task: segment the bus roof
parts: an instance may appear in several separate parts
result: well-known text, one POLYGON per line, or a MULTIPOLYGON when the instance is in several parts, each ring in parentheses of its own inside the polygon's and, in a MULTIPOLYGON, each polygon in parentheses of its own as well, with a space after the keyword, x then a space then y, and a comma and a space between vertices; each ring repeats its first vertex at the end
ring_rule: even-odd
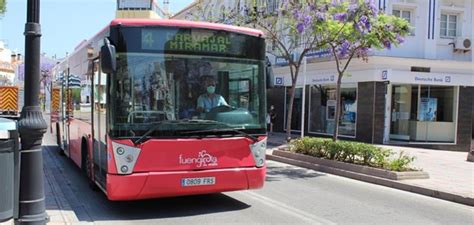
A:
POLYGON ((222 24, 213 23, 205 22, 198 22, 185 20, 163 19, 114 19, 110 24, 110 26, 121 24, 125 26, 164 26, 179 27, 202 28, 210 29, 215 30, 222 30, 260 37, 264 37, 264 33, 260 30, 243 27, 234 26, 222 24))

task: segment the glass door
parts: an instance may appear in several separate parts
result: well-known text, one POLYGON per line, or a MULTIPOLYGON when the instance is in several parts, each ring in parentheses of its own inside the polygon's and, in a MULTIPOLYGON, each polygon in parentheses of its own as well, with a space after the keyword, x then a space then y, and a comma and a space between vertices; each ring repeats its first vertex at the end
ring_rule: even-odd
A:
MULTIPOLYGON (((300 131, 301 129, 301 122, 302 94, 302 89, 301 87, 297 87, 296 89, 295 87, 295 94, 294 101, 292 109, 292 113, 291 130, 294 131, 300 131)), ((284 88, 286 89, 285 106, 285 128, 287 123, 288 122, 286 122, 289 105, 291 94, 291 89, 289 88, 284 88)))
POLYGON ((94 63, 93 84, 92 83, 93 89, 93 125, 94 147, 93 151, 94 173, 94 179, 105 188, 105 182, 107 170, 107 153, 106 136, 107 138, 106 129, 106 85, 106 74, 102 73, 99 68, 99 62, 97 59, 94 63))
POLYGON ((413 107, 412 101, 413 89, 411 85, 394 85, 392 89, 392 104, 391 108, 392 110, 391 114, 390 135, 390 139, 400 141, 410 141, 410 115, 413 107))

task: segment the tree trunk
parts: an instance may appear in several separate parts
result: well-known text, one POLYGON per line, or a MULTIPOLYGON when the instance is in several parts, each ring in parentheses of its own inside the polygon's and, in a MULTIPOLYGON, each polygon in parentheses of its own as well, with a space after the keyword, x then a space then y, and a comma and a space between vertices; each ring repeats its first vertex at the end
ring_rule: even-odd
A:
POLYGON ((339 128, 339 124, 341 111, 342 106, 341 103, 341 96, 340 90, 341 82, 343 74, 339 72, 338 77, 336 89, 336 107, 335 123, 335 127, 333 135, 333 141, 337 141, 338 132, 339 128))
POLYGON ((296 82, 293 82, 290 91, 291 93, 287 110, 286 136, 287 141, 291 140, 291 128, 292 114, 293 110, 294 100, 296 90, 296 82))

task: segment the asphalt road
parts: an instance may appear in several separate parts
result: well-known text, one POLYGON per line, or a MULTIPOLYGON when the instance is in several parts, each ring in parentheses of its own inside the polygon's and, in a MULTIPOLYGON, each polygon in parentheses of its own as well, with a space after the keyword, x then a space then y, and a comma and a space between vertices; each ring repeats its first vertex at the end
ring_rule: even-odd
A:
POLYGON ((233 192, 229 193, 139 201, 123 202, 114 202, 108 201, 102 192, 90 190, 87 179, 71 160, 59 155, 55 146, 46 146, 45 151, 53 158, 48 162, 54 162, 55 166, 52 172, 67 200, 81 222, 94 222, 94 224, 241 224, 247 225, 252 224, 474 224, 474 208, 454 203, 349 179, 292 166, 268 160, 268 170, 265 188, 258 190, 233 192))

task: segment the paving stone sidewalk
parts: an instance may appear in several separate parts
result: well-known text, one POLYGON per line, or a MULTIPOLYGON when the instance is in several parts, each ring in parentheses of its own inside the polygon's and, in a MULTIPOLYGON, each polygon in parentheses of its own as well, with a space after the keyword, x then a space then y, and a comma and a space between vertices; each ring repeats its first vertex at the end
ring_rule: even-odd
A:
MULTIPOLYGON (((445 192, 456 195, 469 198, 474 198, 474 162, 469 162, 466 160, 468 152, 459 152, 447 151, 405 147, 382 145, 378 146, 391 149, 395 152, 403 151, 408 154, 416 157, 413 167, 422 169, 430 174, 430 179, 404 180, 399 182, 419 187, 427 188, 432 190, 445 192)), ((269 135, 268 142, 269 148, 280 146, 286 144, 284 133, 274 133, 273 135, 269 135)), ((268 149, 267 154, 271 154, 271 149, 268 149)))
MULTIPOLYGON (((54 143, 49 143, 46 137, 43 140, 43 154, 44 174, 45 200, 46 212, 49 216, 49 220, 48 224, 52 225, 61 224, 81 224, 69 204, 62 191, 58 182, 58 177, 56 176, 54 171, 58 171, 59 167, 54 159, 52 154, 57 154, 57 152, 52 152, 50 148, 44 147, 44 146, 55 145, 54 143)), ((11 220, 0 224, 1 225, 12 225, 15 223, 11 220)), ((45 134, 45 136, 49 134, 45 134)))

